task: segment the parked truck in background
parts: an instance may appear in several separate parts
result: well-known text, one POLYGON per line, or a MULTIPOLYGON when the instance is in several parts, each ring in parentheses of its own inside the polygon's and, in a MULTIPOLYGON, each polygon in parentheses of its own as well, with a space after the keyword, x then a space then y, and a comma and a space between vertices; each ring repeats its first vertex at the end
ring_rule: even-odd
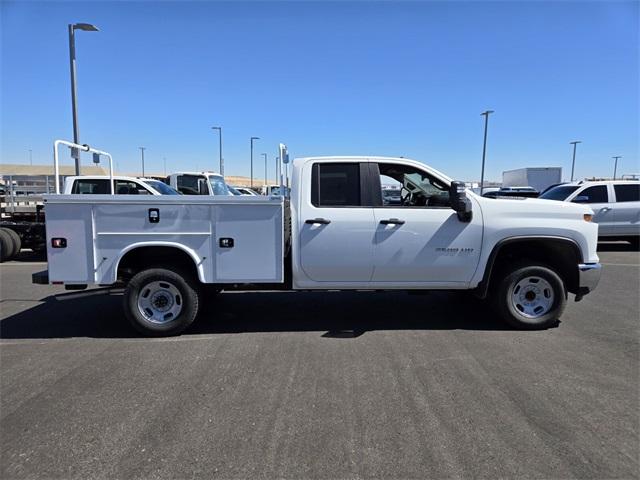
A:
POLYGON ((226 196, 233 195, 228 188, 223 176, 219 174, 211 172, 178 172, 167 176, 166 183, 184 195, 222 195, 226 196))
MULTIPOLYGON (((565 308, 568 292, 578 300, 595 288, 601 273, 596 248, 598 226, 590 221, 593 211, 585 205, 530 199, 487 200, 465 189, 463 182, 455 182, 442 173, 416 161, 402 158, 370 157, 318 157, 297 159, 293 162, 290 199, 277 196, 224 196, 54 195, 46 197, 48 270, 33 275, 34 283, 65 285, 68 289, 83 289, 90 285, 124 285, 123 312, 137 330, 148 335, 178 335, 194 321, 210 290, 463 290, 488 300, 501 318, 518 328, 545 328, 555 323, 565 308), (401 185, 401 204, 385 205, 381 187, 391 180, 401 185)), ((428 316, 430 312, 415 312, 416 317, 428 316)))

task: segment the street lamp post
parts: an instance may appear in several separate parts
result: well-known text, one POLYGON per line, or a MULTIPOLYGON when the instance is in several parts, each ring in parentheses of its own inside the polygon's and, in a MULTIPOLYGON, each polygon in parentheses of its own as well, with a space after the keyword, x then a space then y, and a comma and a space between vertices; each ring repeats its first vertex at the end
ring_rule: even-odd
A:
POLYGON ((213 126, 215 127, 210 127, 214 130, 218 130, 219 134, 219 171, 220 175, 224 176, 224 168, 222 152, 222 127, 217 127, 213 126))
POLYGON ((33 150, 29 149, 29 153, 30 165, 33 165, 32 156, 32 151, 33 150))
POLYGON ((495 112, 491 110, 487 110, 480 115, 485 116, 484 139, 483 146, 482 163, 481 174, 480 191, 480 195, 482 195, 484 186, 484 173, 485 169, 486 147, 487 141, 488 121, 489 115, 495 112))
POLYGON ((142 170, 142 177, 145 177, 145 171, 144 152, 146 148, 146 147, 139 147, 139 148, 141 152, 142 170))
POLYGON ((163 166, 164 176, 166 176, 166 157, 163 157, 163 166))
MULTIPOLYGON (((79 144, 79 128, 77 114, 76 64, 75 43, 75 30, 90 31, 98 31, 98 28, 93 25, 85 23, 68 24, 70 63, 71 88, 72 104, 73 131, 74 139, 74 143, 79 144)), ((80 153, 78 149, 74 147, 72 150, 72 156, 75 160, 75 174, 80 176, 80 153)))
POLYGON ((573 182, 574 178, 574 172, 576 153, 576 148, 577 144, 582 143, 581 141, 574 141, 569 143, 573 145, 572 170, 571 171, 571 180, 569 181, 573 182))
POLYGON ((615 156, 611 157, 615 160, 614 167, 613 181, 614 180, 616 180, 617 168, 618 159, 622 158, 622 156, 615 156))
POLYGON ((264 184, 266 190, 267 184, 267 154, 265 153, 260 154, 264 157, 265 171, 264 184))
POLYGON ((252 137, 254 136, 250 137, 250 187, 253 188, 253 147, 254 141, 259 139, 259 137, 252 137))

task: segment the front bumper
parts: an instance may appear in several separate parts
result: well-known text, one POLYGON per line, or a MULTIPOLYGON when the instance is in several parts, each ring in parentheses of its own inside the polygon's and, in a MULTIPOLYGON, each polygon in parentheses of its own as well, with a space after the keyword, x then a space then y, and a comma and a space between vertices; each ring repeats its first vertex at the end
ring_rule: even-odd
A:
POLYGON ((578 264, 579 276, 579 286, 578 293, 576 296, 576 301, 580 300, 584 295, 593 291, 597 286, 601 277, 602 265, 599 263, 590 263, 586 264, 578 264))

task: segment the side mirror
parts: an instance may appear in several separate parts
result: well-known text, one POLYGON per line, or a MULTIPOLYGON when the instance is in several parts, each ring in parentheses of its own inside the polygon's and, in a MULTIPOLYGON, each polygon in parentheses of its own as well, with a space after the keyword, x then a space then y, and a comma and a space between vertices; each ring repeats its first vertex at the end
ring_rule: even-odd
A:
POLYGON ((589 197, 585 195, 577 195, 572 201, 572 203, 588 203, 589 201, 589 197))
POLYGON ((464 182, 455 181, 451 183, 449 193, 451 208, 456 211, 459 219, 464 222, 470 222, 472 218, 472 206, 471 202, 466 195, 466 188, 464 182))

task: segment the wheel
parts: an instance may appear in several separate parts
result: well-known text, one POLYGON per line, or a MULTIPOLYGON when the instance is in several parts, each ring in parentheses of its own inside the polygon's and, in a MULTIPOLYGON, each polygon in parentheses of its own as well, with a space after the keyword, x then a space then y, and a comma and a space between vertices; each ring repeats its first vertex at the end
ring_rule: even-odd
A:
POLYGON ((20 237, 14 230, 8 228, 4 230, 8 233, 12 240, 13 244, 14 252, 12 256, 14 256, 21 252, 22 245, 22 241, 20 237))
POLYGON ((199 291, 196 280, 186 273, 159 268, 151 268, 137 273, 128 283, 124 296, 124 309, 127 317, 134 327, 142 334, 152 336, 165 336, 179 334, 189 326, 195 319, 199 308, 199 291))
POLYGON ((0 228, 0 263, 9 260, 14 254, 14 243, 10 235, 5 228, 0 228))
POLYGON ((500 281, 494 294, 494 305, 497 311, 503 319, 512 326, 519 329, 544 329, 556 324, 566 305, 566 290, 563 282, 556 272, 549 267, 530 263, 519 263, 507 270, 506 274, 500 281))

